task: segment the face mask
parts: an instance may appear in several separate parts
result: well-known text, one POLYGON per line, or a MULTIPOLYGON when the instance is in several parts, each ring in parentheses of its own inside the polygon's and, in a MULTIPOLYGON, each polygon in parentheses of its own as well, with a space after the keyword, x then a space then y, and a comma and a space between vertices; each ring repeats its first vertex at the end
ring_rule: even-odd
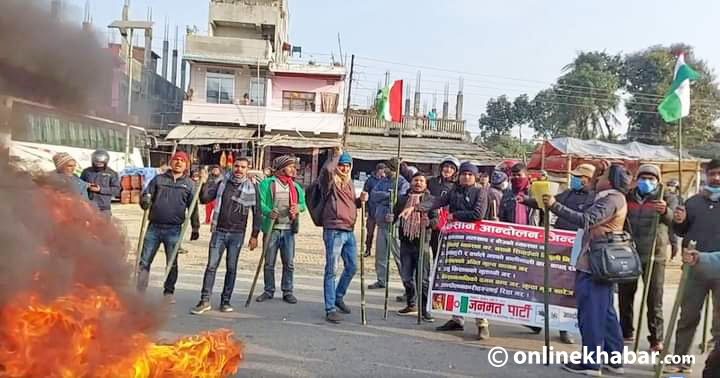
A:
POLYGON ((638 191, 642 194, 647 194, 653 192, 657 187, 657 182, 656 182, 652 180, 645 179, 641 179, 643 180, 638 180, 637 185, 638 191))
POLYGON ((703 189, 709 193, 709 199, 712 201, 720 201, 720 187, 714 187, 707 185, 703 189))
POLYGON ((527 187, 529 182, 529 178, 527 177, 518 177, 520 178, 515 178, 511 180, 513 189, 516 192, 523 190, 527 187))
POLYGON ((571 179, 570 184, 570 188, 573 190, 578 191, 583 190, 584 186, 580 177, 574 176, 572 176, 571 179))

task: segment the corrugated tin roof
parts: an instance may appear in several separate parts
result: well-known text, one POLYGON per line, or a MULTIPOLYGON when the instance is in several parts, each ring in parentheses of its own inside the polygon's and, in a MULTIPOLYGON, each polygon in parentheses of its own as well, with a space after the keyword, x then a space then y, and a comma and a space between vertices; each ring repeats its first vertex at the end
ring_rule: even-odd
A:
MULTIPOLYGON (((404 161, 415 163, 438 164, 445 156, 452 155, 462 161, 469 161, 477 165, 493 165, 502 160, 498 155, 478 145, 464 141, 411 137, 403 137, 402 142, 402 151, 401 155, 404 161)), ((396 156, 398 139, 394 137, 359 135, 350 134, 347 138, 346 150, 356 159, 365 160, 386 160, 396 156)))
POLYGON ((172 129, 166 137, 166 140, 177 140, 178 144, 199 145, 204 145, 220 143, 242 143, 251 140, 256 131, 254 128, 236 127, 225 127, 197 125, 179 125, 172 129))

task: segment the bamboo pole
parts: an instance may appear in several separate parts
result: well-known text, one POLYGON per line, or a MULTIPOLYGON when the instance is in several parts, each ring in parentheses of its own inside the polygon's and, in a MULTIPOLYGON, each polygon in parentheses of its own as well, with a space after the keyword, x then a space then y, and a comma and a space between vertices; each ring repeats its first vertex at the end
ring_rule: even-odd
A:
MULTIPOLYGON (((394 240, 396 236, 394 231, 395 229, 391 223, 388 226, 386 242, 386 249, 387 263, 385 271, 385 276, 386 280, 385 284, 384 307, 384 315, 383 317, 386 321, 388 314, 389 286, 390 264, 391 252, 390 248, 395 246, 394 240)), ((398 198, 401 159, 402 141, 402 124, 399 128, 398 140, 396 176, 395 178, 394 189, 391 195, 390 211, 392 212, 394 208, 398 198)))
MULTIPOLYGON (((543 214, 544 236, 544 310, 545 314, 544 317, 545 353, 550 353, 550 320, 549 303, 550 299, 549 270, 550 263, 549 254, 549 238, 550 234, 549 215, 549 210, 544 206, 543 214)), ((550 358, 546 358, 546 367, 549 363, 550 358)))
POLYGON ((361 301, 360 305, 361 311, 361 322, 363 325, 367 325, 366 303, 365 290, 365 281, 364 272, 365 270, 364 257, 366 250, 366 245, 365 241, 366 237, 366 213, 365 202, 363 201, 361 205, 361 233, 360 244, 361 244, 359 257, 360 261, 360 295, 361 301))
POLYGON ((416 302, 418 305, 417 324, 420 325, 422 322, 422 316, 424 307, 423 300, 423 287, 424 265, 425 243, 426 231, 425 226, 421 221, 420 242, 418 253, 418 262, 416 272, 416 302))
POLYGON ((141 221, 140 231, 138 241, 134 264, 133 262, 134 268, 132 274, 132 279, 136 280, 138 275, 140 258, 144 244, 144 240, 146 232, 147 222, 149 215, 149 211, 152 206, 152 204, 146 209, 144 209, 143 214, 141 221))
POLYGON ((268 232, 264 234, 263 245, 258 264, 250 289, 245 305, 246 309, 250 305, 256 284, 261 270, 262 270, 265 254, 270 241, 271 234, 276 221, 275 219, 271 219, 269 230, 268 232))

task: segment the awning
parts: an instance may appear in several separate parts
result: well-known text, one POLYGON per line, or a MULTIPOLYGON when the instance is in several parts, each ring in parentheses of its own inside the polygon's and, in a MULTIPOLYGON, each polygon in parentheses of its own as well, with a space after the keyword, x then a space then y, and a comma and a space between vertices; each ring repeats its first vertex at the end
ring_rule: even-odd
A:
MULTIPOLYGON (((501 160, 499 156, 473 143, 456 140, 451 140, 413 137, 404 137, 402 141, 402 159, 407 162, 425 164, 439 164, 444 157, 451 155, 462 161, 469 161, 477 165, 494 165, 501 160)), ((398 139, 394 137, 359 135, 352 134, 347 137, 347 144, 346 149, 355 159, 376 161, 381 160, 387 160, 397 155, 397 147, 398 139)))
POLYGON ((341 146, 341 138, 310 138, 295 136, 276 135, 274 136, 265 136, 258 144, 263 147, 270 146, 287 147, 300 149, 305 148, 332 148, 341 146))
POLYGON ((172 140, 184 145, 205 145, 216 144, 243 143, 252 139, 257 130, 253 128, 237 127, 226 127, 195 125, 179 125, 172 129, 166 137, 166 140, 172 140))

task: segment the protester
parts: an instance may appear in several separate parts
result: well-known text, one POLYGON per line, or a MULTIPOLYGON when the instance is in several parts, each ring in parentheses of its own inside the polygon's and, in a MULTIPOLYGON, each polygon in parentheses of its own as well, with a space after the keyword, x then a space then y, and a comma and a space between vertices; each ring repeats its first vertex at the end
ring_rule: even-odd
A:
POLYGON ((408 207, 413 209, 424 201, 432 202, 434 199, 427 189, 427 178, 422 172, 416 172, 412 179, 409 192, 399 198, 395 206, 393 214, 388 215, 388 222, 399 222, 400 246, 400 253, 403 282, 405 289, 406 307, 398 311, 398 315, 416 315, 418 310, 416 303, 417 294, 416 287, 416 275, 417 269, 422 269, 422 284, 419 305, 423 320, 431 323, 434 319, 427 310, 429 275, 431 262, 428 254, 423 261, 423 265, 419 268, 419 258, 421 251, 424 255, 429 249, 431 230, 437 226, 437 212, 433 210, 426 212, 415 210, 404 218, 399 217, 400 212, 408 207), (423 228, 427 231, 421 241, 420 235, 423 228))
MULTIPOLYGON (((593 205, 595 193, 592 187, 594 174, 596 169, 592 164, 579 164, 571 173, 571 177, 569 189, 555 196, 555 200, 559 203, 574 211, 581 212, 593 205)), ((573 231, 577 231, 580 226, 562 218, 557 218, 554 225, 554 228, 573 231)), ((518 201, 534 209, 538 208, 537 202, 529 196, 519 196, 518 201)), ((575 342, 567 331, 560 331, 560 341, 566 344, 572 344, 575 342)), ((530 327, 536 334, 541 332, 543 328, 537 327, 530 327)))
POLYGON ((357 210, 368 198, 367 193, 361 193, 360 197, 356 199, 354 186, 351 179, 352 165, 352 157, 338 148, 324 165, 318 178, 325 204, 322 214, 323 228, 323 237, 326 253, 326 262, 324 276, 324 304, 327 322, 338 323, 344 319, 337 312, 337 310, 348 315, 351 311, 344 301, 344 297, 356 270, 356 242, 354 232, 357 210), (337 261, 340 257, 343 261, 344 269, 339 281, 335 283, 337 261))
POLYGON ((110 168, 108 166, 110 158, 109 154, 103 150, 96 150, 91 156, 91 162, 92 166, 85 169, 81 175, 81 179, 89 183, 89 196, 91 200, 95 202, 100 212, 111 215, 111 200, 119 195, 121 189, 118 174, 110 168))
MULTIPOLYGON (((387 284, 386 272, 388 261, 388 247, 400 273, 402 272, 399 254, 399 241, 397 236, 392 237, 392 224, 386 221, 386 215, 391 214, 393 204, 391 203, 392 193, 395 189, 395 185, 398 163, 397 159, 393 158, 386 163, 387 168, 385 177, 379 180, 370 193, 368 202, 370 207, 374 207, 374 212, 373 216, 378 228, 378 234, 376 242, 376 248, 375 267, 377 278, 376 282, 368 286, 368 289, 383 289, 387 284)), ((401 174, 398 178, 398 194, 403 195, 409 190, 409 183, 401 174)))
MULTIPOLYGON (((675 211, 672 226, 675 232, 683 238, 683 246, 687 248, 689 241, 696 241, 696 250, 702 253, 720 251, 720 196, 720 160, 714 158, 705 167, 706 183, 701 192, 688 199, 684 206, 678 206, 675 211)), ((708 292, 712 292, 713 299, 714 313, 718 312, 720 304, 720 280, 701 276, 691 273, 688 278, 687 289, 682 298, 680 316, 677 327, 675 350, 675 355, 688 355, 695 332, 700 320, 703 306, 708 292)), ((688 373, 692 370, 690 365, 672 365, 666 367, 666 372, 688 373)), ((712 336, 715 341, 720 340, 720 334, 717 334, 716 327, 712 327, 712 336)))
MULTIPOLYGON (((179 240, 182 225, 185 221, 187 209, 191 206, 194 184, 188 176, 189 157, 183 152, 178 152, 172 156, 170 163, 170 170, 152 179, 141 196, 140 206, 145 210, 149 209, 149 225, 146 232, 142 251, 140 257, 137 290, 144 293, 148 285, 150 268, 161 242, 163 244, 166 256, 166 264, 170 265, 171 254, 179 240)), ((174 296, 175 285, 178 277, 178 265, 177 258, 172 263, 171 269, 165 282, 163 294, 168 302, 175 303, 174 296)))
POLYGON ((74 194, 76 194, 86 201, 90 201, 88 191, 90 185, 74 174, 77 168, 77 162, 72 156, 67 153, 62 152, 54 155, 53 157, 53 161, 56 167, 55 176, 67 184, 74 194))
MULTIPOLYGON (((576 264, 576 273, 575 292, 577 303, 577 312, 578 324, 581 334, 583 347, 589 352, 584 358, 593 356, 595 364, 569 363, 562 367, 572 372, 596 376, 601 376, 601 368, 595 351, 599 348, 610 354, 623 352, 623 342, 619 322, 614 308, 613 285, 593 279, 589 259, 590 247, 593 242, 604 239, 609 232, 623 232, 627 210, 625 194, 630 180, 622 166, 613 165, 599 177, 596 186, 597 192, 594 203, 583 211, 573 210, 557 201, 554 196, 543 195, 544 206, 560 218, 575 225, 584 230, 581 251, 576 264)), ((601 366, 614 373, 621 374, 625 371, 621 365, 607 364, 601 366)))
MULTIPOLYGON (((696 250, 686 250, 683 254, 683 262, 693 267, 691 272, 706 281, 720 280, 720 252, 700 253, 696 250)), ((713 378, 720 377, 720 339, 714 339, 713 349, 709 354, 706 360, 705 366, 702 377, 705 378, 713 378)))
POLYGON ((505 222, 526 225, 538 226, 540 224, 539 211, 516 200, 520 196, 529 196, 530 181, 525 164, 517 163, 511 169, 511 190, 506 191, 501 201, 499 213, 500 221, 505 222))
POLYGON ((499 221, 499 211, 503 196, 504 196, 508 186, 508 177, 504 172, 495 170, 492 174, 490 180, 491 186, 488 193, 488 215, 486 219, 497 221, 499 221))
MULTIPOLYGON (((458 184, 450 191, 439 197, 434 197, 433 201, 425 201, 415 208, 407 208, 401 212, 400 217, 405 218, 416 209, 423 212, 449 207, 449 214, 446 222, 475 222, 483 219, 487 212, 488 197, 488 191, 477 187, 477 182, 478 168, 469 162, 463 162, 459 168, 458 184)), ((455 316, 443 325, 436 329, 440 331, 464 330, 464 321, 462 317, 455 316)), ((485 340, 490 337, 488 320, 479 318, 475 320, 478 327, 478 339, 485 340)))
MULTIPOLYGON (((210 224, 212 220, 213 211, 216 205, 216 201, 214 199, 205 205, 205 224, 210 224)), ((211 168, 210 175, 210 180, 213 181, 220 178, 222 174, 219 166, 216 165, 211 168)))
MULTIPOLYGON (((461 162, 453 156, 446 156, 440 163, 440 175, 429 179, 428 184, 428 189, 433 197, 438 198, 453 190, 456 184, 457 178, 457 172, 461 162)), ((433 230, 431 237, 431 246, 434 259, 437 255, 440 247, 440 230, 433 230)), ((439 210, 439 225, 442 225, 448 214, 448 208, 444 208, 439 210)))
POLYGON ((275 290, 274 272, 278 249, 283 265, 281 287, 284 302, 295 304, 297 300, 293 293, 293 283, 295 244, 295 235, 299 230, 299 213, 306 210, 305 195, 302 186, 294 180, 297 170, 296 158, 288 155, 284 155, 276 158, 273 162, 274 176, 264 179, 259 186, 260 205, 264 220, 262 228, 264 234, 271 233, 268 245, 264 246, 265 259, 263 276, 265 285, 263 294, 257 297, 256 302, 263 302, 273 298, 275 290))
MULTIPOLYGON (((635 244, 642 263, 643 272, 650 272, 649 262, 651 252, 655 255, 648 292, 647 303, 647 324, 649 332, 648 339, 650 346, 650 351, 663 351, 663 292, 665 269, 665 261, 669 244, 668 228, 672 222, 672 214, 677 205, 676 198, 666 194, 660 199, 660 192, 661 172, 660 167, 650 164, 642 164, 637 171, 637 186, 627 194, 628 212, 627 217, 635 244), (654 239, 656 250, 652 251, 654 239), (659 223, 654 222, 658 217, 659 223)), ((631 342, 634 338, 634 305, 637 282, 633 282, 619 285, 619 300, 620 322, 624 339, 631 342)))
POLYGON ((485 188, 489 189, 491 187, 490 182, 490 176, 487 171, 481 170, 480 169, 477 180, 477 185, 481 188, 485 188))
MULTIPOLYGON (((369 202, 366 205, 367 214, 368 214, 366 222, 366 240, 364 241, 366 246, 364 257, 371 257, 372 243, 373 243, 376 226, 374 215, 375 209, 374 205, 369 202)), ((374 188, 385 176, 386 165, 383 163, 378 163, 375 168, 375 169, 365 182, 363 189, 363 193, 371 193, 374 188)))
MULTIPOLYGON (((221 312, 233 312, 230 302, 235 283, 238 260, 241 249, 244 242, 248 219, 252 213, 252 229, 248 244, 249 249, 253 250, 257 247, 262 218, 258 185, 254 183, 247 175, 250 161, 242 157, 235 160, 233 164, 232 173, 223 177, 219 175, 211 178, 202 188, 200 196, 200 201, 205 204, 213 202, 217 202, 217 210, 213 215, 207 265, 205 270, 200 302, 190 312, 199 315, 211 309, 210 300, 217 270, 225 250, 227 251, 226 260, 226 270, 223 289, 219 308, 221 312)), ((200 176, 205 176, 206 172, 202 171, 200 176)))

